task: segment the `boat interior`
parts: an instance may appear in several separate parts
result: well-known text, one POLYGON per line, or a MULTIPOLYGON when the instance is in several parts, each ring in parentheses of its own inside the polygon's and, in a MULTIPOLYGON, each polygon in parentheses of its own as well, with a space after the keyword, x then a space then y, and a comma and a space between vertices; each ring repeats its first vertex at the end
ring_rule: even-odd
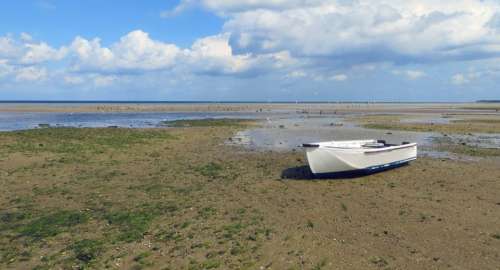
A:
MULTIPOLYGON (((377 140, 376 142, 372 143, 367 143, 363 145, 362 146, 362 147, 369 148, 382 148, 386 147, 399 146, 398 144, 390 144, 388 143, 384 140, 377 140)), ((399 145, 405 145, 410 144, 410 142, 403 142, 399 145)))
MULTIPOLYGON (((384 148, 388 147, 399 146, 398 144, 390 144, 383 140, 353 140, 351 141, 335 141, 315 143, 303 144, 303 147, 308 148, 326 147, 331 148, 345 148, 349 149, 364 148, 384 148)), ((405 145, 410 144, 410 142, 403 142, 399 145, 405 145)))

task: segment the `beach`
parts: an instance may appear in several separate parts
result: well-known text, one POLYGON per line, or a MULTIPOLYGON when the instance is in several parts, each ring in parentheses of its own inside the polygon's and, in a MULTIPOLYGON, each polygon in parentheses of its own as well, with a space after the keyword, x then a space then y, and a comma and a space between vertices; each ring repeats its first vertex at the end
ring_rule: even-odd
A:
POLYGON ((498 194, 500 187, 500 115, 493 104, 179 104, 17 105, 0 106, 0 111, 6 113, 43 113, 178 112, 234 112, 239 114, 213 114, 208 120, 201 114, 187 120, 169 118, 169 114, 159 116, 151 126, 134 128, 116 127, 112 120, 98 127, 44 126, 0 132, 0 178, 2 183, 0 199, 0 268, 13 269, 340 269, 496 269, 500 260, 500 200, 498 194), (297 144, 316 140, 360 137, 375 136, 391 141, 400 142, 409 138, 422 144, 422 152, 417 160, 397 169, 365 176, 318 180, 310 173, 304 153, 297 144), (161 119, 173 119, 163 124, 161 119))
POLYGON ((385 113, 389 112, 406 113, 480 113, 499 112, 500 106, 498 103, 432 103, 366 102, 349 103, 351 102, 311 103, 303 102, 299 103, 287 102, 279 103, 271 102, 267 103, 257 102, 248 103, 242 102, 233 103, 229 102, 197 102, 193 103, 185 102, 159 102, 155 103, 127 102, 120 103, 120 102, 109 103, 103 102, 76 102, 72 103, 56 102, 50 103, 38 102, 8 103, 10 102, 0 103, 0 112, 163 112, 243 112, 296 111, 306 113, 349 113, 359 112, 372 113, 385 113))

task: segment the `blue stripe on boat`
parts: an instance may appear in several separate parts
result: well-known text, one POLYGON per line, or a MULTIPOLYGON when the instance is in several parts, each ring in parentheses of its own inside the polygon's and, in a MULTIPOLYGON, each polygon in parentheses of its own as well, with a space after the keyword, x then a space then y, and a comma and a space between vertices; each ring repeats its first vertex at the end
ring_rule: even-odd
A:
POLYGON ((402 160, 390 163, 374 166, 363 169, 347 171, 327 173, 323 173, 315 174, 313 175, 317 178, 330 178, 349 177, 353 177, 365 175, 383 171, 402 166, 407 164, 411 161, 413 161, 417 159, 415 158, 411 158, 403 160, 402 160))

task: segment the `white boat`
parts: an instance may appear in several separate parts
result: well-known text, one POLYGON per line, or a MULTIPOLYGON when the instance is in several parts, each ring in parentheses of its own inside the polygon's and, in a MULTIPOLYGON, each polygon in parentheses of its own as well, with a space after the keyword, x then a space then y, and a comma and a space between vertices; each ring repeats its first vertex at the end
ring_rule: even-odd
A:
POLYGON ((382 140, 354 140, 350 141, 336 141, 302 144, 306 150, 307 158, 312 172, 317 176, 328 175, 338 173, 369 173, 387 169, 403 165, 417 158, 417 143, 412 143, 404 142, 400 145, 388 144, 382 140))

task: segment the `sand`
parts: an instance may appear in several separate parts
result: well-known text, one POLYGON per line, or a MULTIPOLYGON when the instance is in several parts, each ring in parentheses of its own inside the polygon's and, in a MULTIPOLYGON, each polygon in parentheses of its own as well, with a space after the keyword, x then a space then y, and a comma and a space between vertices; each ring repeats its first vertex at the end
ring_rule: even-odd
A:
POLYGON ((498 113, 500 106, 496 107, 496 105, 475 103, 308 103, 300 104, 286 103, 196 103, 187 104, 185 103, 169 104, 78 104, 38 104, 34 103, 28 104, 18 104, 0 103, 0 112, 129 112, 160 111, 167 112, 252 112, 287 111, 292 112, 297 111, 305 113, 323 114, 362 113, 442 113, 465 114, 490 114, 498 113))

